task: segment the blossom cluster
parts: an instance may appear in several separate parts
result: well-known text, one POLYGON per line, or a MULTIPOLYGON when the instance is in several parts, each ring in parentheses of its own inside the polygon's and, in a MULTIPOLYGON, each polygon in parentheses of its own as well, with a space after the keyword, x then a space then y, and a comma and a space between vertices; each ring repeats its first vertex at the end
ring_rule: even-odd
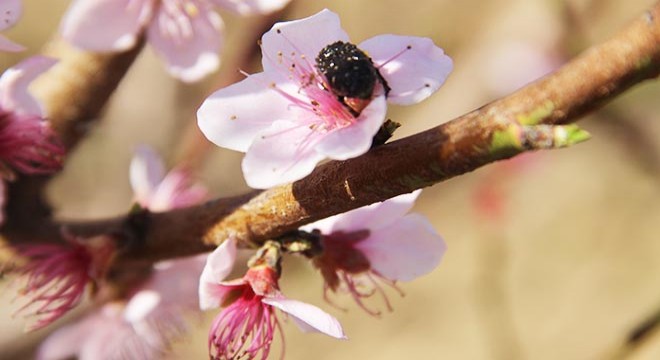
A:
MULTIPOLYGON (((35 316, 30 329, 42 328, 60 318, 91 294, 94 307, 84 317, 53 332, 38 349, 38 360, 56 360, 76 356, 81 359, 156 358, 187 328, 185 316, 197 308, 204 310, 222 308, 212 323, 207 343, 211 359, 268 358, 274 338, 282 337, 279 312, 285 313, 302 331, 322 333, 337 339, 348 338, 338 320, 317 306, 287 298, 280 286, 284 254, 305 255, 323 277, 323 296, 332 306, 331 293, 347 294, 367 313, 379 317, 382 307, 392 312, 389 291, 402 294, 398 281, 410 281, 430 272, 440 263, 447 246, 425 217, 409 213, 420 190, 302 226, 297 232, 264 242, 251 259, 244 275, 228 281, 237 261, 238 240, 230 236, 210 254, 148 265, 121 291, 110 291, 108 272, 119 277, 114 261, 120 251, 114 233, 82 238, 62 230, 66 243, 17 246, 15 250, 24 260, 15 271, 23 275, 25 304, 18 312, 35 316), (375 296, 381 299, 382 306, 370 299, 375 296)), ((452 69, 452 60, 428 38, 383 34, 354 45, 341 27, 337 15, 325 9, 309 18, 275 24, 260 40, 263 70, 213 94, 197 110, 198 125, 206 137, 219 146, 247 153, 241 166, 248 186, 264 189, 302 179, 325 159, 345 160, 367 153, 386 118, 387 104, 410 105, 422 101, 439 89, 452 69)), ((165 62, 169 72, 183 81, 196 81, 218 68, 223 22, 212 7, 221 6, 240 14, 266 13, 281 9, 289 0, 74 0, 61 25, 62 36, 76 46, 97 52, 122 51, 136 46, 143 36, 165 62)), ((60 169, 65 151, 47 122, 43 108, 26 90, 30 82, 57 62, 52 59, 35 56, 6 71, 0 78, 0 207, 5 203, 5 184, 20 174, 50 174, 60 169)), ((190 170, 179 166, 166 173, 165 164, 150 147, 139 146, 130 165, 129 178, 134 194, 133 213, 149 214, 195 205, 207 199, 207 188, 194 182, 190 170)), ((0 5, 0 31, 14 24, 22 11, 20 0, 9 0, 0 5)), ((0 51, 18 51, 22 48, 0 35, 0 51)))

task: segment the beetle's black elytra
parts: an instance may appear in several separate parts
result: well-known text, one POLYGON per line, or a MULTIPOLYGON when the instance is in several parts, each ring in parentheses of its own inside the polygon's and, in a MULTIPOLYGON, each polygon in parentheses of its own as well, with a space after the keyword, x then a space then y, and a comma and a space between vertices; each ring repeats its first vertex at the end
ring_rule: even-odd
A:
POLYGON ((371 58, 353 44, 341 41, 337 41, 321 49, 316 58, 316 65, 319 70, 326 78, 331 91, 339 97, 366 99, 371 98, 377 81, 381 80, 382 78, 372 62, 371 58))

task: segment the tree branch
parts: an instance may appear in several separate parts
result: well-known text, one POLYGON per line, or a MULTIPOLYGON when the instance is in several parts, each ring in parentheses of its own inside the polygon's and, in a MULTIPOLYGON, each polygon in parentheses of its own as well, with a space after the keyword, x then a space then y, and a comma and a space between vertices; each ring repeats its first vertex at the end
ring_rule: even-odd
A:
MULTIPOLYGON (((200 206, 158 214, 143 212, 112 220, 82 224, 66 224, 71 232, 86 236, 101 233, 114 233, 126 249, 118 258, 119 263, 154 261, 207 251, 230 236, 235 236, 246 245, 279 236, 304 224, 431 185, 474 170, 486 164, 511 157, 526 151, 566 146, 583 140, 587 134, 573 126, 557 128, 549 125, 567 124, 612 99, 635 84, 657 76, 660 71, 660 2, 654 7, 613 38, 588 50, 552 74, 508 96, 432 129, 376 148, 364 155, 347 161, 332 161, 320 166, 309 176, 297 182, 254 194, 212 201, 200 206)), ((41 226, 39 232, 54 235, 61 224, 52 222, 41 226)))

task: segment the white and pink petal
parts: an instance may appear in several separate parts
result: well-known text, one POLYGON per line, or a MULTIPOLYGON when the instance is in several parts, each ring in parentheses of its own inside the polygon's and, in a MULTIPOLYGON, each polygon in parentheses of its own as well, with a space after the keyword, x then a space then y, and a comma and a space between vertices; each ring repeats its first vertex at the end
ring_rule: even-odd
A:
POLYGON ((445 242, 435 231, 427 219, 418 214, 409 214, 388 226, 372 231, 367 239, 357 243, 355 247, 363 252, 369 261, 372 270, 389 279, 404 281, 409 281, 428 273, 438 266, 446 250, 445 242))
POLYGON ((317 163, 326 157, 314 149, 323 135, 304 123, 298 123, 282 120, 274 121, 272 126, 257 136, 248 150, 242 162, 242 170, 248 186, 259 189, 264 189, 298 180, 312 172, 317 163))
POLYGON ((291 317, 303 332, 319 332, 338 339, 346 339, 346 336, 338 320, 329 314, 317 307, 300 301, 284 298, 265 297, 262 302, 272 306, 290 315, 291 317))
POLYGON ((361 112, 359 116, 352 125, 332 131, 323 136, 316 147, 317 151, 329 158, 337 160, 344 160, 356 157, 365 153, 370 149, 373 138, 385 119, 387 108, 385 97, 381 95, 373 99, 367 107, 361 112))
POLYGON ((289 0, 210 0, 216 5, 234 12, 240 15, 267 14, 281 9, 291 1, 289 0))
POLYGON ((147 33, 148 42, 152 45, 157 54, 165 61, 168 72, 178 79, 187 82, 194 82, 199 80, 217 69, 220 63, 218 52, 222 45, 222 33, 225 26, 218 14, 211 9, 209 4, 203 1, 191 0, 184 5, 177 1, 168 0, 163 2, 149 26, 147 33))
POLYGON ((417 190, 411 193, 400 195, 385 201, 358 208, 345 213, 336 215, 304 226, 303 229, 309 231, 316 229, 320 230, 323 234, 328 234, 339 231, 350 232, 364 230, 368 230, 373 231, 400 220, 413 206, 416 199, 422 191, 417 190))
POLYGON ((25 50, 25 47, 12 41, 5 37, 1 35, 0 36, 0 51, 11 52, 19 52, 25 50))
POLYGON ((262 50, 263 56, 262 63, 264 71, 270 74, 281 74, 285 77, 289 75, 286 70, 282 71, 282 64, 278 59, 281 54, 285 56, 293 56, 302 61, 307 61, 309 67, 313 67, 316 56, 326 46, 336 41, 348 41, 348 35, 341 27, 339 17, 331 11, 325 9, 320 12, 307 18, 286 22, 276 23, 262 38, 262 50))
POLYGON ((151 147, 144 145, 139 145, 136 150, 129 167, 129 177, 131 186, 137 201, 143 206, 148 207, 151 202, 152 197, 165 175, 165 167, 160 157, 151 147))
POLYGON ((102 52, 127 50, 135 45, 138 35, 152 15, 153 11, 154 1, 150 0, 75 0, 63 18, 60 31, 64 39, 76 46, 83 49, 102 52))
POLYGON ((271 88, 271 81, 265 73, 258 73, 249 76, 240 82, 219 90, 215 92, 204 101, 197 112, 198 125, 203 134, 211 141, 219 146, 238 151, 246 152, 259 133, 269 128, 276 119, 285 119, 295 115, 294 110, 289 110, 290 102, 271 88))
POLYGON ((18 20, 22 14, 22 0, 2 0, 0 3, 0 31, 6 30, 14 25, 18 20))
POLYGON ((388 101, 393 104, 404 105, 409 105, 417 103, 432 95, 444 82, 453 68, 453 63, 443 50, 435 45, 431 39, 427 38, 393 35, 388 34, 373 37, 361 43, 358 47, 369 54, 377 68, 391 89, 388 95, 388 101))
POLYGON ((0 107, 6 110, 12 111, 18 114, 42 116, 43 110, 39 102, 29 93, 28 88, 31 82, 58 62, 55 59, 41 56, 33 56, 6 70, 0 78, 0 107))
POLYGON ((207 260, 199 280, 199 296, 200 308, 203 310, 219 307, 223 300, 226 293, 227 287, 220 285, 232 270, 236 260, 237 246, 236 241, 232 236, 217 247, 212 253, 208 255, 207 260))

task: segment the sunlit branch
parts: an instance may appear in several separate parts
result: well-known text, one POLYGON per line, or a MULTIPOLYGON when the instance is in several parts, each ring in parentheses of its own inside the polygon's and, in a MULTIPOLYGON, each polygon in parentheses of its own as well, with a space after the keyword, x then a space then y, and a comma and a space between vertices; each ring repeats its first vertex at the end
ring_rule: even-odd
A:
MULTIPOLYGON (((574 122, 587 112, 598 108, 635 84, 657 76, 660 71, 660 2, 615 37, 586 51, 555 72, 514 93, 446 123, 415 135, 380 146, 357 158, 345 161, 333 161, 320 166, 309 176, 292 184, 280 186, 260 193, 212 201, 200 206, 159 214, 139 213, 112 220, 80 224, 68 224, 69 231, 81 235, 114 233, 126 248, 117 263, 152 261, 193 254, 208 250, 232 234, 246 245, 276 237, 307 223, 441 182, 499 160, 509 158, 527 151, 560 147, 573 144, 586 139, 587 133, 574 126, 554 126, 574 122)), ((13 232, 17 239, 26 239, 35 234, 55 233, 60 224, 49 223, 35 226, 32 234, 13 232)))

